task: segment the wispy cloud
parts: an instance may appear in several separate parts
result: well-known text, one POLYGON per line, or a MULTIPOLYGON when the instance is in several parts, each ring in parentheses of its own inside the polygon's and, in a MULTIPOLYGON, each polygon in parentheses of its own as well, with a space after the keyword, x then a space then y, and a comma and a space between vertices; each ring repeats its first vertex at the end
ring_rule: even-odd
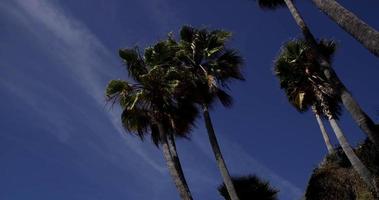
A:
MULTIPOLYGON (((104 108, 105 103, 103 94, 105 84, 104 80, 109 80, 114 77, 114 72, 108 66, 117 66, 116 60, 112 57, 110 52, 94 34, 82 23, 66 13, 57 5, 51 1, 41 0, 16 0, 17 5, 26 17, 21 19, 28 21, 40 25, 50 33, 51 40, 49 42, 50 53, 61 61, 68 69, 72 71, 75 78, 85 89, 85 92, 92 97, 94 101, 98 104, 99 108, 104 108)), ((159 165, 154 158, 142 149, 140 145, 131 140, 125 139, 128 147, 158 171, 164 173, 164 166, 159 165)), ((121 135, 124 137, 124 132, 119 123, 119 118, 115 112, 105 112, 114 128, 121 135)), ((40 34, 35 33, 35 37, 46 37, 40 34)), ((61 122, 58 120, 53 123, 61 122)), ((22 94, 23 90, 18 92, 22 94)))

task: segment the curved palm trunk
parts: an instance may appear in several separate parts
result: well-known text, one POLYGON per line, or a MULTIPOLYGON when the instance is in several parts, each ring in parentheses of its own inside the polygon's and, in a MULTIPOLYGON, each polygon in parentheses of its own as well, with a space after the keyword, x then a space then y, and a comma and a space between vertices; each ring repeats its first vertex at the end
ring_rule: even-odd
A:
POLYGON ((336 23, 358 41, 367 49, 375 55, 379 57, 379 32, 364 22, 353 13, 346 9, 335 0, 312 0, 315 5, 323 12, 327 15, 336 23))
POLYGON ((173 135, 171 134, 167 136, 168 143, 171 154, 174 161, 177 169, 179 173, 181 180, 184 186, 185 186, 186 192, 191 198, 192 200, 192 195, 189 188, 185 177, 184 174, 180 161, 176 148, 175 139, 173 135))
POLYGON ((338 85, 340 89, 340 97, 342 101, 344 106, 350 114, 356 123, 361 129, 368 137, 379 151, 379 131, 376 127, 372 119, 364 112, 356 101, 351 94, 344 85, 325 58, 322 57, 318 51, 317 42, 313 35, 310 31, 308 27, 295 6, 291 0, 284 0, 294 19, 297 24, 301 30, 303 34, 305 39, 308 43, 315 51, 318 55, 318 62, 323 69, 324 73, 328 80, 338 85))
POLYGON ((169 143, 165 134, 165 131, 162 125, 158 124, 159 133, 161 138, 161 145, 164 157, 170 174, 173 179, 173 180, 181 198, 181 199, 186 200, 192 200, 192 197, 189 191, 188 187, 183 180, 183 178, 176 165, 174 159, 170 150, 169 143))
POLYGON ((368 186, 376 192, 377 190, 374 177, 366 167, 357 156, 349 144, 347 140, 339 126, 335 119, 331 118, 330 117, 329 121, 332 128, 343 150, 350 162, 352 166, 368 186))
POLYGON ((330 140, 325 128, 323 124, 322 120, 320 116, 317 112, 314 112, 315 116, 319 126, 325 143, 329 154, 332 154, 334 151, 334 149, 331 143, 330 144, 330 140))
POLYGON ((203 105, 203 115, 210 143, 218 166, 220 171, 227 190, 231 200, 239 200, 238 196, 229 173, 224 159, 223 158, 217 139, 215 133, 210 116, 207 105, 203 105))

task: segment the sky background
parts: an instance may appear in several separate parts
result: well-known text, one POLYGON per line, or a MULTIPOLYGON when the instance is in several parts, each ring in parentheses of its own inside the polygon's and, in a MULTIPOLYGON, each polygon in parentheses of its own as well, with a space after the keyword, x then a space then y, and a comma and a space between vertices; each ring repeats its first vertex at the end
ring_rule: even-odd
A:
MULTIPOLYGON (((231 110, 217 106, 212 113, 215 129, 231 174, 236 175, 256 174, 269 181, 280 190, 279 196, 281 200, 295 200, 301 198, 312 171, 327 152, 315 119, 310 113, 300 114, 289 105, 272 71, 272 63, 283 42, 301 36, 287 9, 261 11, 254 0, 194 0, 190 1, 158 0, 0 0, 0 199, 9 200, 40 199, 71 200, 175 200, 179 197, 168 173, 161 151, 155 147, 149 139, 141 143, 138 138, 126 134, 119 122, 120 110, 105 103, 104 88, 110 79, 127 79, 127 73, 116 53, 118 49, 137 45, 143 48, 165 37, 170 30, 176 35, 182 25, 189 24, 198 27, 220 28, 233 32, 233 38, 229 46, 238 50, 245 60, 244 70, 247 81, 234 83, 230 90, 236 102, 231 110)), ((298 6, 316 37, 335 39, 340 44, 335 57, 334 68, 364 109, 375 121, 379 121, 379 85, 377 79, 379 72, 379 60, 313 6, 312 1, 296 1, 298 6)), ((220 200, 216 188, 221 181, 202 122, 200 118, 190 140, 179 140, 177 145, 185 174, 195 199, 220 200)), ((340 2, 375 28, 379 29, 378 11, 379 1, 362 0, 364 1, 345 0, 340 2)), ((353 145, 365 138, 346 112, 341 119, 341 126, 353 145)))

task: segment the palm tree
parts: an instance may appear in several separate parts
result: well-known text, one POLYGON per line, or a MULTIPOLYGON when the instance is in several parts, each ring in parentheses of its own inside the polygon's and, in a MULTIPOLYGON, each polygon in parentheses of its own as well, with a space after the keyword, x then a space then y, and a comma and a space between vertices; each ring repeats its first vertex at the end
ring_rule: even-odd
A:
POLYGON ((181 83, 176 79, 175 70, 172 70, 173 62, 173 54, 177 50, 170 45, 171 40, 166 40, 158 43, 152 47, 146 49, 143 57, 137 48, 127 49, 120 49, 119 54, 126 65, 130 77, 135 81, 133 83, 123 80, 112 80, 108 85, 106 91, 107 100, 113 103, 118 102, 123 110, 121 117, 124 128, 129 132, 137 135, 143 139, 146 135, 150 135, 157 147, 161 146, 169 171, 172 177, 182 199, 189 200, 193 199, 187 184, 177 155, 174 138, 175 136, 184 137, 189 133, 197 116, 197 108, 193 103, 182 99, 174 99, 172 94, 181 83), (182 114, 185 109, 186 114, 182 114))
POLYGON ((335 83, 336 87, 338 87, 340 97, 344 106, 353 118, 355 122, 368 137, 375 145, 379 151, 379 130, 373 121, 362 109, 345 86, 331 67, 327 59, 323 57, 320 49, 318 49, 319 46, 316 40, 294 4, 292 0, 258 0, 259 6, 264 9, 275 9, 287 6, 296 23, 301 30, 305 40, 312 49, 317 59, 316 60, 319 64, 319 65, 325 76, 329 81, 335 83))
POLYGON ((225 90, 232 79, 240 80, 244 80, 240 70, 242 64, 242 60, 235 50, 225 48, 225 44, 232 34, 228 32, 220 30, 209 31, 205 29, 198 29, 188 26, 183 26, 180 32, 179 51, 176 56, 182 63, 182 69, 187 71, 187 89, 182 91, 188 91, 193 101, 198 103, 202 109, 204 119, 210 143, 223 179, 229 194, 232 200, 239 200, 234 187, 228 170, 220 149, 212 123, 211 117, 209 111, 210 108, 217 99, 225 106, 230 106, 232 102, 231 96, 225 90))
MULTIPOLYGON (((287 42, 282 49, 278 57, 275 62, 275 72, 278 77, 280 81, 281 88, 285 89, 288 99, 293 106, 300 112, 307 112, 310 107, 314 114, 317 121, 329 154, 333 153, 334 149, 331 143, 328 135, 324 126, 322 119, 323 114, 319 110, 316 105, 310 104, 312 103, 304 104, 305 88, 301 88, 295 83, 299 82, 304 81, 303 72, 300 70, 296 70, 289 72, 285 71, 291 69, 287 66, 291 64, 295 66, 298 66, 294 64, 300 63, 300 69, 304 63, 309 61, 304 60, 309 53, 306 52, 307 48, 300 41, 296 40, 295 41, 287 42)), ((334 42, 321 41, 319 44, 319 48, 324 50, 322 52, 325 58, 331 59, 332 56, 335 51, 336 46, 334 42)))
MULTIPOLYGON (((290 102, 303 111, 305 111, 311 107, 328 119, 338 141, 353 167, 369 187, 376 190, 375 182, 375 178, 357 156, 349 144, 337 122, 340 111, 340 100, 338 96, 338 90, 331 84, 327 81, 325 81, 326 78, 320 69, 316 60, 317 59, 313 52, 304 40, 295 40, 289 42, 284 46, 275 63, 275 72, 280 81, 281 88, 284 89, 290 102)), ((334 42, 326 41, 322 41, 319 43, 320 49, 325 49, 323 56, 330 59, 335 48, 334 42)))
MULTIPOLYGON (((249 176, 233 177, 232 176, 232 180, 234 184, 237 191, 238 197, 239 195, 240 200, 249 200, 253 199, 262 200, 277 200, 277 196, 278 190, 270 186, 269 182, 265 181, 261 179, 255 175, 247 175, 249 176)), ((229 196, 224 183, 218 187, 218 190, 221 196, 226 200, 230 200, 230 196, 229 196)))
POLYGON ((345 8, 336 1, 334 0, 312 0, 315 5, 323 12, 327 15, 336 23, 343 29, 347 32, 363 45, 368 50, 375 55, 379 57, 379 31, 378 31, 364 22, 353 13, 345 8))

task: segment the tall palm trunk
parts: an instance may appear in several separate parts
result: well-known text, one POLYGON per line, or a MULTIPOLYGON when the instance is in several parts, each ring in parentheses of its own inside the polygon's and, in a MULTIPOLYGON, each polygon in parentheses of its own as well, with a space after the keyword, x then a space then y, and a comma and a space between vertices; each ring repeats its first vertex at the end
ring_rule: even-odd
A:
POLYGON ((317 55, 318 61, 323 70, 325 75, 331 83, 335 83, 339 86, 340 92, 340 97, 342 101, 344 106, 350 114, 356 123, 374 144, 377 150, 379 150, 379 131, 376 127, 372 119, 360 108, 359 104, 355 100, 334 71, 324 57, 319 53, 318 48, 317 42, 313 35, 310 31, 308 27, 295 6, 291 0, 284 0, 294 19, 297 24, 301 30, 307 43, 312 47, 317 55))
POLYGON ((333 130, 334 131, 339 143, 341 146, 345 154, 350 162, 352 166, 359 175, 369 187, 371 189, 376 192, 377 192, 376 184, 375 183, 375 179, 368 169, 361 161, 357 156, 349 144, 347 140, 339 126, 335 119, 334 119, 330 117, 329 120, 331 126, 333 130))
POLYGON ((324 126, 321 118, 319 114, 315 111, 314 110, 314 114, 318 123, 321 132, 325 143, 329 154, 330 154, 334 153, 334 149, 331 143, 330 142, 329 136, 328 135, 324 126))
POLYGON ((184 174, 179 157, 177 152, 174 135, 173 134, 169 134, 167 137, 169 147, 170 151, 170 152, 175 163, 176 167, 178 171, 182 182, 185 187, 186 191, 186 192, 192 199, 192 195, 189 188, 185 177, 184 174))
POLYGON ((363 111, 359 105, 352 96, 350 92, 345 88, 341 91, 341 98, 342 102, 345 107, 349 112, 356 123, 367 135, 370 140, 376 147, 377 150, 379 150, 379 130, 376 126, 372 119, 363 111))
POLYGON ((335 0, 312 0, 315 5, 323 12, 327 15, 336 23, 353 37, 357 40, 367 49, 375 55, 379 57, 379 32, 367 24, 359 18, 353 13, 346 9, 335 0))
POLYGON ((183 178, 176 165, 174 159, 170 150, 169 143, 165 133, 165 129, 163 128, 161 124, 158 124, 158 127, 161 140, 161 145, 164 157, 170 174, 173 180, 181 198, 181 199, 186 200, 192 200, 192 197, 189 191, 188 187, 183 179, 183 178))
POLYGON ((203 115, 210 143, 218 166, 220 171, 227 190, 231 200, 239 200, 238 196, 229 173, 224 159, 223 158, 217 139, 215 133, 210 116, 208 109, 208 106, 204 104, 203 107, 203 115))

